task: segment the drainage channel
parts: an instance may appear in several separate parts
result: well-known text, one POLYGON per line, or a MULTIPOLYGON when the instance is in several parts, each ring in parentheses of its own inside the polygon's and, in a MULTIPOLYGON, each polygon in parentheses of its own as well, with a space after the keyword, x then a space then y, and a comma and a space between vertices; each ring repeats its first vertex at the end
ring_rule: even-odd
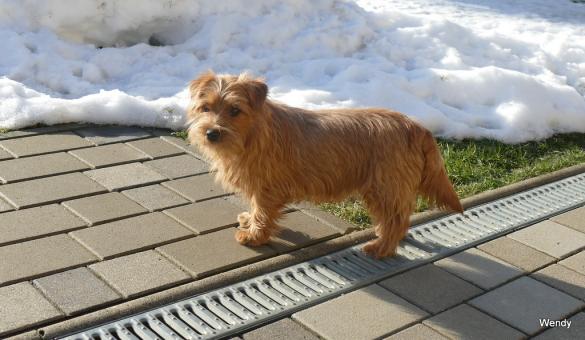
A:
POLYGON ((393 258, 375 260, 363 254, 359 245, 277 271, 222 288, 65 337, 69 340, 126 339, 217 339, 241 333, 247 330, 283 317, 419 265, 433 261, 579 206, 585 204, 585 174, 580 174, 469 209, 465 213, 452 215, 412 227, 393 258))

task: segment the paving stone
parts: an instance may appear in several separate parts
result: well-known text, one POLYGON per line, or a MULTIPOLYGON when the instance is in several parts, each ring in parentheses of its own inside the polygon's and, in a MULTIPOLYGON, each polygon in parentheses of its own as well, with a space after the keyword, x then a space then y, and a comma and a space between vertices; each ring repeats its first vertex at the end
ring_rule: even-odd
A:
POLYGON ((244 198, 243 198, 241 194, 235 194, 224 197, 226 200, 235 205, 240 207, 243 211, 249 211, 251 210, 251 206, 248 200, 244 198))
POLYGON ((188 204, 189 201, 172 191, 158 184, 123 191, 122 193, 139 204, 151 211, 166 209, 182 205, 188 204))
POLYGON ((183 154, 185 151, 177 147, 172 144, 165 141, 160 138, 148 138, 150 139, 145 139, 127 143, 130 146, 148 155, 151 159, 155 159, 163 157, 173 156, 183 154))
POLYGON ((285 318, 257 329, 253 331, 246 333, 242 336, 244 340, 319 340, 319 338, 303 327, 289 318, 285 318))
POLYGON ((447 336, 452 339, 511 339, 523 339, 527 336, 513 328, 470 306, 463 304, 435 316, 423 322, 426 325, 447 336))
POLYGON ((56 204, 27 209, 4 213, 0 215, 0 245, 17 241, 24 241, 28 239, 53 234, 65 232, 81 228, 86 227, 86 223, 63 207, 56 204))
POLYGON ((311 203, 307 202, 301 202, 303 203, 294 204, 296 208, 301 210, 304 213, 316 219, 321 222, 339 230, 341 234, 347 234, 359 229, 357 226, 343 220, 334 215, 323 210, 317 206, 311 203))
POLYGON ((138 216, 104 224, 70 233, 74 238, 93 251, 101 259, 106 259, 115 256, 152 248, 158 245, 186 238, 194 234, 169 217, 159 212, 138 216))
POLYGON ((0 149, 0 160, 9 160, 15 158, 12 155, 3 149, 0 149))
POLYGON ((478 248, 483 251, 489 254, 499 258, 511 264, 528 272, 531 272, 555 261, 555 258, 534 249, 524 244, 507 237, 501 237, 492 241, 479 245, 478 248))
POLYGON ((472 305, 530 335, 542 329, 538 319, 546 319, 559 320, 585 306, 585 302, 576 299, 566 294, 540 282, 528 277, 522 277, 470 301, 472 305))
POLYGON ((0 213, 3 212, 14 210, 15 208, 10 204, 4 200, 0 198, 0 213))
POLYGON ((521 270, 493 256, 474 248, 472 248, 438 261, 434 264, 463 279, 471 282, 484 289, 489 289, 522 274, 521 270))
POLYGON ((0 162, 0 179, 5 183, 56 175, 88 169, 88 166, 74 157, 66 153, 50 154, 16 159, 0 162))
POLYGON ((68 315, 72 315, 110 303, 120 300, 121 296, 100 279, 94 275, 91 271, 84 267, 75 269, 40 278, 33 281, 34 285, 43 292, 43 294, 68 315))
POLYGON ((144 164, 150 167, 159 173, 171 179, 176 179, 193 175, 207 173, 209 170, 208 165, 204 162, 190 155, 181 155, 144 162, 144 164))
POLYGON ((67 235, 61 234, 40 239, 0 247, 0 284, 4 284, 36 277, 49 274, 57 271, 61 271, 96 261, 96 258, 87 250, 67 235))
POLYGON ((80 217, 90 225, 92 225, 137 215, 148 212, 145 208, 121 194, 116 192, 92 196, 64 202, 62 204, 80 217))
POLYGON ((25 131, 36 134, 44 134, 56 132, 67 131, 83 128, 89 126, 85 123, 66 123, 62 124, 57 124, 53 125, 43 126, 27 129, 21 131, 25 131))
POLYGON ((439 333, 433 330, 433 329, 422 324, 418 324, 413 326, 391 336, 383 339, 386 340, 446 340, 449 339, 443 336, 439 333))
POLYGON ((195 232, 199 234, 207 233, 237 225, 237 215, 243 211, 240 208, 221 198, 210 200, 191 204, 170 209, 163 211, 168 215, 175 219, 195 232))
POLYGON ((27 130, 16 130, 12 131, 9 131, 1 133, 0 134, 0 140, 11 139, 29 136, 33 136, 39 134, 39 133, 33 131, 27 130))
POLYGON ((227 270, 274 255, 274 250, 267 246, 253 247, 242 246, 236 242, 234 236, 236 228, 230 228, 222 230, 173 243, 157 248, 164 255, 189 273, 195 278, 199 278, 227 270))
POLYGON ((570 327, 565 327, 561 326, 550 329, 533 338, 533 339, 538 340, 569 340, 582 339, 585 332, 585 313, 579 313, 567 320, 571 322, 570 327))
POLYGON ((0 322, 0 337, 9 332, 13 332, 34 326, 42 322, 55 320, 63 315, 48 301, 28 282, 22 282, 20 283, 4 287, 0 287, 0 322))
POLYGON ((409 325, 425 317, 427 313, 383 288, 376 285, 371 285, 366 287, 294 314, 292 318, 303 324, 321 337, 332 340, 343 339, 371 339, 384 336, 396 330, 409 325))
POLYGON ((482 290, 463 280, 447 272, 432 264, 428 264, 377 283, 420 307, 434 314, 449 308, 483 292, 482 290))
POLYGON ((109 144, 128 141, 150 137, 152 135, 143 129, 135 127, 115 126, 103 126, 101 127, 93 127, 76 130, 77 133, 95 145, 100 145, 109 144))
POLYGON ((21 157, 34 155, 82 148, 92 146, 92 144, 72 132, 64 132, 59 133, 40 135, 1 141, 0 145, 5 149, 17 157, 21 157))
POLYGON ((572 253, 581 248, 585 248, 585 234, 579 232, 551 221, 546 220, 536 224, 508 235, 508 236, 533 248, 557 258, 561 258, 572 253))
POLYGON ((178 193, 192 201, 196 202, 226 195, 227 194, 214 180, 214 175, 210 174, 204 174, 200 175, 164 182, 162 185, 178 193))
POLYGON ((166 180, 166 178, 149 168, 140 163, 133 163, 129 164, 121 165, 83 172, 88 176, 110 190, 118 190, 127 189, 140 186, 157 183, 166 180))
POLYGON ((564 266, 569 268, 582 274, 585 275, 585 251, 583 251, 570 257, 569 257, 565 260, 558 262, 564 266))
POLYGON ((200 152, 196 146, 190 144, 188 141, 178 137, 163 134, 159 134, 155 133, 155 134, 160 136, 161 139, 177 147, 190 154, 195 156, 200 159, 203 159, 200 152))
POLYGON ((585 207, 582 207, 575 209, 551 218, 552 221, 563 225, 579 231, 585 233, 585 207))
POLYGON ((127 163, 150 159, 147 155, 139 151, 124 144, 118 143, 114 144, 106 145, 96 147, 72 151, 69 152, 71 154, 88 164, 93 168, 99 168, 107 166, 117 165, 127 163))
POLYGON ((4 185, 0 186, 0 194, 10 203, 19 209, 42 204, 47 204, 94 194, 106 192, 107 190, 86 176, 80 173, 73 173, 62 175, 49 177, 4 185))
POLYGON ((16 334, 18 335, 10 336, 4 340, 40 340, 42 339, 37 330, 32 330, 27 332, 20 333, 16 334))
POLYGON ((532 277, 564 292, 585 301, 585 275, 577 272, 558 264, 554 264, 539 271, 533 274, 532 277))
POLYGON ((281 252, 289 251, 307 246, 340 235, 340 231, 320 222, 313 218, 301 212, 295 211, 284 215, 277 223, 283 228, 271 239, 270 246, 281 252))
POLYGON ((190 280, 190 276, 175 266, 161 255, 153 251, 147 251, 139 253, 125 256, 106 261, 101 262, 88 266, 95 272, 112 286, 122 293, 125 298, 133 297, 181 283, 190 280))

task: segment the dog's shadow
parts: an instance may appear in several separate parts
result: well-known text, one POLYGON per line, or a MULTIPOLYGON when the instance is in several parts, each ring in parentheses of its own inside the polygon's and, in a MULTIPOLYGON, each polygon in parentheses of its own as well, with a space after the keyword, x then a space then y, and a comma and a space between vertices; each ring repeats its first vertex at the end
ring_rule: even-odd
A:
POLYGON ((558 333, 572 331, 572 329, 562 329, 548 330, 540 325, 540 319, 549 318, 553 320, 574 319, 582 320, 583 314, 578 312, 585 304, 585 276, 555 262, 560 260, 551 258, 546 263, 542 262, 535 268, 523 269, 489 255, 485 256, 474 247, 448 257, 407 271, 376 283, 401 299, 397 303, 386 294, 373 294, 375 298, 397 306, 416 317, 417 321, 402 327, 403 334, 392 332, 375 339, 392 339, 404 336, 411 336, 415 329, 408 329, 417 325, 417 332, 424 328, 427 333, 454 339, 496 338, 500 336, 512 339, 522 339, 544 332, 558 333), (573 307, 560 308, 560 304, 573 307))
POLYGON ((285 227, 281 227, 277 233, 271 238, 269 245, 273 248, 279 253, 289 252, 321 241, 324 239, 316 239, 307 233, 300 231, 295 230, 285 227))

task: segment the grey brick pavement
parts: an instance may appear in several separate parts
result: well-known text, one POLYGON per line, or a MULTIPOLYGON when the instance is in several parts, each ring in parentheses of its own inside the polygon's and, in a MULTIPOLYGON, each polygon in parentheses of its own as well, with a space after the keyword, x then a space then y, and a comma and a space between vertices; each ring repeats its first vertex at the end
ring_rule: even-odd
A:
POLYGON ((190 202, 178 194, 158 184, 126 190, 121 193, 136 202, 150 211, 167 209, 182 205, 188 204, 190 202))
POLYGON ((66 234, 61 234, 53 236, 4 246, 0 248, 0 285, 29 279, 83 265, 96 261, 98 259, 86 249, 66 234))
POLYGON ((84 174, 102 185, 111 191, 127 189, 161 182, 167 179, 166 178, 148 167, 140 163, 132 163, 128 164, 87 171, 84 174))
POLYGON ((121 194, 116 192, 112 192, 63 202, 62 205, 81 218, 89 224, 87 225, 93 225, 132 216, 142 214, 149 211, 145 208, 121 194))
POLYGON ((240 246, 234 239, 235 228, 229 228, 211 233, 202 235, 159 247, 157 250, 183 269, 189 273, 195 278, 199 278, 230 269, 248 263, 269 257, 276 254, 275 250, 269 246, 251 247, 240 246), (221 251, 221 256, 217 256, 219 248, 221 251))
POLYGON ((121 300, 121 296, 103 281, 85 267, 83 267, 39 278, 33 281, 34 285, 39 288, 47 298, 57 306, 62 311, 68 315, 78 314, 87 310, 92 309, 121 300))
POLYGON ((10 203, 19 209, 58 202, 70 199, 106 192, 105 188, 81 173, 72 173, 70 174, 60 175, 27 181, 4 185, 0 186, 0 194, 10 203))
POLYGON ((4 213, 0 219, 0 245, 11 243, 18 241, 22 242, 33 238, 40 237, 86 227, 86 223, 62 206, 57 204, 51 204, 43 206, 4 213))
MULTIPOLYGON (((299 212, 290 212, 282 222, 283 233, 266 246, 255 248, 240 246, 234 239, 236 214, 248 208, 247 204, 225 192, 216 183, 195 148, 166 131, 142 128, 82 126, 72 125, 0 133, 0 177, 5 183, 0 188, 0 338, 21 333, 29 337, 37 327, 155 292, 196 280, 353 231, 355 227, 307 204, 298 204, 299 212)), ((546 330, 541 337, 569 338, 581 330, 585 285, 583 208, 578 208, 537 225, 428 265, 389 278, 380 283, 298 313, 293 317, 239 336, 248 339, 277 338, 279 333, 304 339, 325 338, 432 338, 494 335, 514 338, 534 331, 534 317, 542 315, 574 319, 571 329, 546 330), (514 301, 514 308, 502 307, 502 301, 514 301), (530 283, 514 288, 521 279, 530 283)))
POLYGON ((142 152, 147 155, 152 159, 156 159, 171 156, 175 156, 184 153, 184 151, 178 147, 174 146, 170 143, 166 142, 160 138, 149 138, 147 139, 139 140, 126 143, 128 145, 142 152))
POLYGON ((398 330, 425 318, 428 314, 422 310, 378 285, 371 285, 366 287, 294 314, 294 319, 325 339, 334 340, 372 339, 384 336, 394 331, 398 330))
POLYGON ((63 132, 59 133, 49 134, 7 140, 0 142, 0 146, 12 154, 17 157, 22 157, 69 150, 92 146, 91 143, 72 132, 63 132))
POLYGON ((96 145, 101 145, 134 140, 150 137, 152 135, 143 129, 135 127, 115 126, 96 126, 81 129, 74 131, 78 134, 83 137, 88 141, 96 145))
POLYGON ((243 211, 225 199, 220 198, 205 201, 165 210, 165 214, 170 216, 196 233, 201 234, 215 231, 237 225, 237 215, 243 211))
POLYGON ((566 294, 540 282, 528 277, 522 277, 470 301, 471 305, 511 325, 529 335, 534 334, 538 331, 543 328, 540 324, 539 319, 547 318, 553 320, 559 320, 576 312, 585 306, 585 302, 576 299, 566 294))
POLYGON ((72 232, 71 236, 94 253, 102 260, 155 247, 159 245, 186 238, 194 235, 193 233, 169 217, 159 212, 142 215, 100 225, 94 227, 72 232))
POLYGON ((484 289, 490 289, 522 274, 521 270, 504 261, 490 255, 477 249, 472 248, 436 262, 434 263, 438 266, 449 272, 475 284, 484 289))
POLYGON ((11 160, 0 162, 0 177, 3 183, 7 183, 55 175, 84 170, 89 169, 88 165, 80 161, 74 157, 66 153, 54 153, 52 154, 42 155, 11 160))
POLYGON ((423 323, 436 331, 452 339, 522 339, 526 336, 521 332, 474 308, 463 304, 430 318, 423 323))
POLYGON ((190 276, 171 263, 161 255, 153 251, 143 252, 124 256, 90 265, 89 268, 102 278, 118 291, 126 298, 144 294, 153 291, 160 290, 166 287, 175 285, 189 280, 190 276))
POLYGON ((164 186, 176 192, 194 202, 204 200, 213 197, 217 197, 226 195, 226 193, 219 185, 214 182, 214 176, 210 174, 201 174, 203 175, 193 176, 181 179, 169 181, 163 183, 164 186))
POLYGON ((477 295, 483 293, 483 290, 432 264, 429 264, 379 282, 379 284, 384 287, 405 298, 426 310, 432 313, 437 313, 456 305, 477 295))
POLYGON ((97 147, 71 151, 69 153, 81 160, 93 168, 99 168, 107 166, 129 163, 149 159, 149 157, 144 153, 124 144, 116 143, 97 147))
POLYGON ((21 282, 10 286, 0 287, 0 311, 2 315, 0 319, 0 336, 29 327, 33 326, 39 323, 56 319, 62 316, 62 313, 57 309, 37 290, 29 282, 21 282))

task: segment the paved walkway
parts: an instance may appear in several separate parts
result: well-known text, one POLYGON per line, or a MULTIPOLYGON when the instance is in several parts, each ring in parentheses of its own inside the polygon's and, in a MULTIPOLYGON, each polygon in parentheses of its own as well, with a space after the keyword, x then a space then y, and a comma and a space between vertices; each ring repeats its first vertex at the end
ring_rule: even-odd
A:
POLYGON ((0 134, 0 235, 0 338, 169 288, 339 236, 348 231, 350 225, 334 218, 318 220, 300 211, 289 211, 282 224, 285 228, 276 241, 265 247, 249 248, 238 245, 233 237, 237 214, 245 209, 241 202, 215 185, 205 162, 181 139, 172 136, 169 131, 124 127, 100 127, 68 125, 11 132, 0 134))
POLYGON ((538 339, 585 339, 585 206, 435 262, 408 271, 297 313, 288 318, 242 335, 244 340, 311 339, 349 340, 368 339, 520 339, 534 336, 538 339), (570 327, 566 326, 566 321, 560 326, 547 329, 540 322, 570 320, 570 327))
MULTIPOLYGON (((291 209, 282 223, 285 228, 276 241, 267 246, 253 249, 240 246, 233 239, 236 215, 245 208, 241 202, 215 185, 205 163, 185 142, 166 131, 135 128, 68 125, 0 134, 0 257, 0 338, 26 331, 180 285, 339 236, 349 231, 351 226, 330 216, 291 209)), ((457 339, 462 338, 513 339, 536 335, 545 339, 578 339, 585 333, 585 206, 444 259, 416 268, 239 336, 244 339, 457 339), (565 320, 571 321, 570 328, 561 326, 547 330, 538 319, 565 320)))

